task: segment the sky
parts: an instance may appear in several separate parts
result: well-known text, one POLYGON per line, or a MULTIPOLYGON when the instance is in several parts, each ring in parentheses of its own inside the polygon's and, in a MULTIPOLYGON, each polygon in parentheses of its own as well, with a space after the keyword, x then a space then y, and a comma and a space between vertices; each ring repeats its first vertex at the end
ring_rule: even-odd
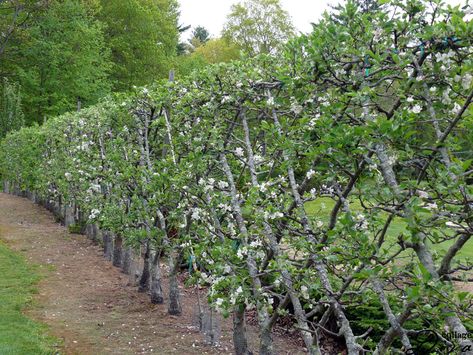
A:
MULTIPOLYGON (((180 23, 186 25, 190 25, 194 28, 199 25, 204 26, 210 32, 213 37, 219 36, 227 15, 230 11, 231 5, 240 1, 238 0, 178 0, 181 8, 181 14, 180 23)), ((282 6, 290 15, 297 30, 308 33, 311 29, 311 22, 315 22, 320 18, 324 11, 329 9, 329 5, 335 5, 342 0, 281 0, 282 6)), ((445 2, 453 4, 465 3, 466 0, 448 0, 445 2)), ((191 29, 184 34, 184 38, 190 37, 191 29)))

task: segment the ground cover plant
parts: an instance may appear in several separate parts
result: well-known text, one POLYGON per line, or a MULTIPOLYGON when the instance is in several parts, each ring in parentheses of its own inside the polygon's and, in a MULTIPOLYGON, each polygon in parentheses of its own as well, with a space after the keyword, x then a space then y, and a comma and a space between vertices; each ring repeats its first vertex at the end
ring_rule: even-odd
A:
POLYGON ((6 186, 35 193, 39 200, 62 213, 68 224, 83 223, 102 229, 105 254, 127 271, 136 256, 145 259, 139 282, 140 289, 150 293, 151 301, 161 304, 168 293, 169 314, 180 315, 178 275, 184 263, 193 283, 206 286, 208 302, 220 313, 233 317, 235 353, 248 354, 245 319, 248 310, 256 310, 260 339, 259 354, 273 354, 272 330, 279 318, 289 314, 310 354, 319 354, 328 338, 336 339, 349 355, 369 351, 375 354, 398 351, 424 353, 428 347, 472 351, 472 295, 456 289, 454 282, 471 279, 472 192, 472 50, 473 26, 464 9, 447 7, 438 1, 378 1, 366 10, 351 1, 324 17, 310 34, 292 40, 279 58, 263 55, 238 62, 215 65, 173 82, 165 81, 102 101, 96 106, 48 120, 44 125, 9 134, 2 142, 0 172, 6 186), (426 332, 436 336, 436 343, 418 340, 426 332), (169 288, 162 289, 163 269, 168 270, 169 288), (460 339, 448 340, 445 331, 465 335, 460 339))

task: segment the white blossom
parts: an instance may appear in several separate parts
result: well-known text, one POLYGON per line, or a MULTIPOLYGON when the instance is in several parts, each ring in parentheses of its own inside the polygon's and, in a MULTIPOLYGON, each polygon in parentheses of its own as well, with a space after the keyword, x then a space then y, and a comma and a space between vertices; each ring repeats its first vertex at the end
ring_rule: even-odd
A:
POLYGON ((416 114, 420 113, 422 111, 422 107, 420 105, 416 105, 411 108, 411 112, 415 113, 416 114))
POLYGON ((261 241, 257 240, 254 240, 256 241, 252 241, 250 244, 250 247, 255 248, 262 246, 262 245, 261 241))
POLYGON ((313 187, 310 191, 310 194, 312 198, 316 198, 317 194, 317 190, 314 188, 313 187))
POLYGON ((310 297, 307 286, 303 285, 301 287, 301 293, 303 298, 307 300, 310 298, 310 297))
POLYGON ((265 192, 267 191, 267 188, 269 184, 266 182, 264 182, 260 184, 259 189, 260 191, 264 193, 265 192))
POLYGON ((257 164, 261 164, 264 160, 264 159, 261 155, 255 154, 253 158, 256 165, 257 164))
POLYGON ((194 208, 192 213, 191 218, 194 220, 201 220, 201 214, 200 216, 201 210, 198 208, 194 208))
POLYGON ((462 107, 457 103, 455 103, 453 108, 452 111, 455 115, 459 113, 461 111, 462 107))
POLYGON ((312 169, 310 169, 306 174, 307 179, 310 179, 316 174, 314 170, 312 169))
POLYGON ((217 184, 217 185, 220 189, 224 189, 228 187, 229 186, 227 182, 225 181, 219 181, 217 184))
POLYGON ((420 198, 427 199, 429 198, 429 196, 427 192, 422 190, 418 190, 417 193, 417 194, 420 198))
POLYGON ((309 121, 308 125, 311 129, 312 128, 316 125, 316 123, 320 118, 320 114, 317 114, 316 116, 309 121))
POLYGON ((264 215, 265 219, 269 219, 272 220, 284 217, 284 214, 282 212, 278 212, 272 213, 265 212, 264 215))
POLYGON ((89 216, 89 220, 93 220, 97 218, 99 216, 100 212, 98 209, 92 209, 90 214, 89 216))
POLYGON ((243 259, 245 255, 247 255, 248 252, 246 248, 244 247, 240 247, 242 248, 239 248, 237 252, 237 256, 239 259, 243 259))
POLYGON ((434 210, 438 209, 438 205, 435 203, 427 203, 425 206, 426 209, 430 210, 434 210))
POLYGON ((473 80, 473 76, 469 73, 468 73, 464 75, 462 79, 462 85, 463 89, 468 90, 470 87, 473 80))
POLYGON ((442 103, 446 105, 450 104, 452 101, 449 95, 449 94, 451 90, 452 89, 448 88, 443 92, 442 99, 442 103))
POLYGON ((244 151, 241 147, 237 147, 234 152, 235 152, 235 155, 239 157, 243 157, 244 155, 244 151))
POLYGON ((360 230, 364 230, 368 229, 368 222, 363 214, 359 213, 355 218, 356 222, 357 220, 356 229, 360 230))
POLYGON ((291 111, 298 115, 303 111, 303 108, 294 98, 291 102, 291 111))

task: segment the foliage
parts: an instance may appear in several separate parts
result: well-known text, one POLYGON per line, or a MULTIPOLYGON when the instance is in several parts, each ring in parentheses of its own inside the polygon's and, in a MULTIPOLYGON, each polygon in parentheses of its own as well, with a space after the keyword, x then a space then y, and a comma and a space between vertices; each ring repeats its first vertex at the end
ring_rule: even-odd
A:
POLYGON ((190 44, 194 50, 199 47, 207 43, 210 39, 210 35, 208 31, 205 27, 201 26, 197 26, 192 32, 192 36, 190 40, 189 41, 190 44))
POLYGON ((22 86, 25 117, 27 122, 42 122, 46 117, 57 115, 76 108, 79 100, 84 105, 90 105, 96 103, 98 99, 110 92, 110 84, 108 77, 111 67, 109 59, 109 52, 104 39, 102 23, 98 22, 81 2, 70 0, 52 2, 40 12, 36 14, 25 34, 26 38, 18 46, 18 59, 15 64, 15 72, 22 86))
POLYGON ((114 91, 128 91, 135 85, 145 85, 159 78, 166 77, 170 68, 169 65, 176 52, 178 37, 177 19, 178 15, 178 5, 176 0, 101 0, 102 9, 98 18, 106 24, 106 40, 111 49, 113 63, 112 78, 114 82, 114 91))
POLYGON ((15 83, 10 83, 5 77, 3 80, 3 85, 1 89, 2 96, 0 98, 0 138, 2 138, 10 131, 17 130, 23 126, 24 122, 24 118, 21 101, 21 93, 20 86, 15 83))
MULTIPOLYGON (((127 95, 108 99, 95 106, 53 118, 40 128, 23 129, 6 137, 1 143, 0 172, 2 179, 35 191, 44 199, 76 204, 91 222, 124 237, 129 245, 151 245, 154 250, 163 250, 173 265, 182 257, 197 261, 191 280, 208 288, 208 297, 214 308, 226 315, 245 309, 256 308, 260 337, 260 353, 272 354, 271 330, 278 315, 287 311, 282 305, 290 303, 296 325, 310 353, 314 354, 326 327, 344 339, 349 354, 358 354, 363 347, 376 353, 412 348, 415 333, 440 330, 439 325, 465 335, 471 311, 471 294, 458 292, 453 282, 466 278, 473 264, 460 253, 470 245, 473 232, 471 204, 473 189, 467 180, 471 175, 471 161, 456 152, 465 139, 458 128, 472 132, 472 25, 463 11, 428 1, 401 2, 389 0, 371 11, 363 11, 351 0, 331 14, 326 14, 311 34, 292 40, 279 57, 262 56, 208 66, 174 82, 161 81, 127 95), (378 323, 359 318, 357 310, 384 316, 378 323), (37 158, 35 168, 24 165, 22 159, 29 154, 37 158), (377 327, 375 336, 360 337, 369 325, 377 327), (366 307, 360 306, 360 300, 374 300, 366 307), (409 322, 416 317, 429 322, 409 322), (395 221, 406 228, 394 228, 395 221), (333 202, 322 207, 328 198, 333 202)), ((463 339, 462 346, 471 346, 471 340, 463 339)))
POLYGON ((208 41, 203 45, 199 46, 194 53, 197 56, 201 56, 207 63, 212 64, 220 63, 229 62, 233 60, 239 59, 240 55, 237 47, 223 38, 218 38, 216 39, 212 39, 208 41))
POLYGON ((231 12, 228 16, 223 32, 223 36, 236 44, 247 54, 251 56, 258 54, 274 54, 294 33, 294 28, 290 20, 289 14, 281 7, 279 0, 246 0, 246 1, 233 5, 231 12))
MULTIPOLYGON (((7 50, 9 44, 17 31, 22 29, 28 21, 32 12, 37 11, 41 6, 41 4, 33 0, 7 0, 0 2, 0 34, 1 32, 0 41, 0 63, 2 63, 4 54, 7 50)), ((0 71, 0 75, 5 74, 0 71)))
POLYGON ((192 71, 201 69, 210 64, 224 63, 239 59, 240 57, 240 52, 238 48, 227 40, 223 38, 209 39, 206 43, 199 46, 190 54, 177 57, 177 73, 179 77, 189 75, 192 71))

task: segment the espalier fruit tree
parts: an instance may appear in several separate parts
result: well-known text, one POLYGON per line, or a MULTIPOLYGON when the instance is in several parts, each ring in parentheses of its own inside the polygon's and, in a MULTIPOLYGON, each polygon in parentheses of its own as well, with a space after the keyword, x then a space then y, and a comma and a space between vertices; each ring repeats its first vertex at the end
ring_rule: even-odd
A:
POLYGON ((472 163, 472 52, 473 24, 468 19, 470 8, 449 7, 438 1, 406 1, 391 0, 362 12, 356 2, 350 1, 324 16, 311 33, 292 40, 281 57, 262 56, 228 64, 215 65, 174 82, 161 81, 127 96, 116 96, 88 109, 49 119, 44 125, 9 134, 1 143, 0 174, 5 184, 34 192, 43 200, 73 208, 75 221, 99 225, 104 232, 104 245, 113 256, 114 264, 121 265, 140 248, 145 266, 140 273, 139 288, 150 291, 152 302, 163 303, 165 291, 169 293, 169 313, 181 314, 177 276, 187 262, 191 281, 206 288, 208 300, 214 309, 233 318, 236 354, 249 354, 244 314, 254 307, 257 317, 261 354, 273 354, 272 330, 280 316, 290 315, 310 354, 320 354, 327 337, 339 339, 350 355, 368 351, 381 355, 389 351, 426 352, 417 336, 429 330, 439 336, 438 351, 455 346, 463 352, 473 351, 467 332, 472 330, 471 294, 458 291, 454 282, 464 280, 471 271, 471 236, 473 232, 472 163), (441 336, 442 330, 465 335, 455 344, 441 336), (167 264, 170 288, 164 291, 161 280, 163 264, 167 264), (370 318, 369 308, 379 319, 370 318))

